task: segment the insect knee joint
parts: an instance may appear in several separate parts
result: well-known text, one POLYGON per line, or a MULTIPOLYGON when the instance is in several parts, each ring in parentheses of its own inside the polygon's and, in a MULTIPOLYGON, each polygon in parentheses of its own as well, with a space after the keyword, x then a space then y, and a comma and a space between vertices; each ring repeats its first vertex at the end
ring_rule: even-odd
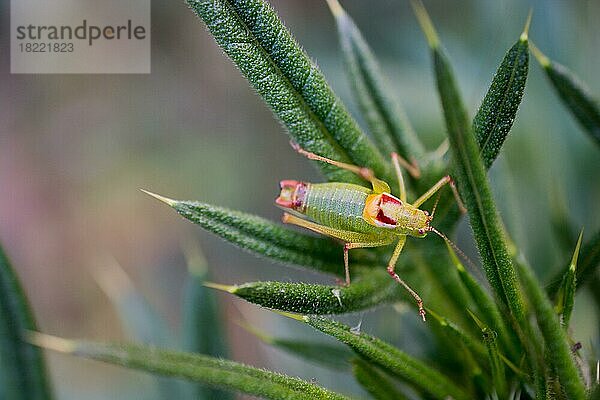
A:
POLYGON ((363 167, 361 169, 360 167, 360 172, 359 172, 361 177, 368 181, 374 178, 374 174, 372 170, 368 168, 364 167, 363 167))

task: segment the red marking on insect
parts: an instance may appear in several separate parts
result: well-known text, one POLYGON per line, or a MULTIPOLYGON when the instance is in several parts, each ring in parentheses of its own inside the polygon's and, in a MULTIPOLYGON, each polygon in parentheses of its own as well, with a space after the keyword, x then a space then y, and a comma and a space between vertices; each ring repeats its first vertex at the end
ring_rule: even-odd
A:
POLYGON ((294 180, 284 180, 280 182, 280 187, 281 191, 279 197, 275 201, 276 204, 283 208, 287 208, 297 210, 301 210, 304 206, 307 188, 307 184, 303 182, 294 180))
POLYGON ((394 203, 392 204, 402 205, 402 201, 391 195, 384 193, 381 196, 381 204, 394 203))
POLYGON ((398 199, 390 195, 383 193, 380 198, 379 206, 377 214, 375 220, 383 224, 390 226, 397 226, 397 220, 389 215, 386 211, 389 212, 389 205, 396 206, 401 206, 402 202, 398 199))
POLYGON ((384 224, 389 225, 396 225, 397 223, 397 221, 385 215, 383 210, 381 209, 380 209, 376 217, 376 220, 384 224))

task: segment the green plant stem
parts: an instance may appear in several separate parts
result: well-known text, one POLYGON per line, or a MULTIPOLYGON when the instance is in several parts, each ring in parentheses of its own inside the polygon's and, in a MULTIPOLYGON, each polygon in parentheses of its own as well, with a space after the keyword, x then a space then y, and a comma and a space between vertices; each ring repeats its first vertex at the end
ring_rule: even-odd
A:
POLYGON ((580 378, 579 373, 572 356, 567 336, 560 324, 551 304, 534 276, 530 267, 522 259, 517 264, 520 279, 531 303, 535 312, 536 318, 547 348, 547 355, 552 363, 560 380, 561 385, 569 399, 576 400, 585 399, 585 390, 580 378))

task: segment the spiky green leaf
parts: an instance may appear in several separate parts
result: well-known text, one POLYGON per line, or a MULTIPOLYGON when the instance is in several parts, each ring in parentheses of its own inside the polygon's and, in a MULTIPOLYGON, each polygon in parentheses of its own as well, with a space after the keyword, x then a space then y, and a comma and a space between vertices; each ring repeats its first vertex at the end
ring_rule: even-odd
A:
POLYGON ((443 108, 459 191, 468 210, 471 224, 487 278, 496 294, 507 306, 518 321, 522 321, 524 317, 523 303, 514 268, 510 259, 496 208, 486 176, 486 172, 455 80, 451 65, 440 44, 439 38, 421 2, 413 1, 415 12, 426 35, 431 49, 437 86, 443 108))
POLYGON ((352 361, 352 370, 356 379, 367 392, 376 400, 403 400, 408 398, 398 390, 391 380, 374 366, 360 358, 357 358, 352 361))
POLYGON ((499 398, 505 398, 506 394, 507 384, 504 365, 501 360, 497 344, 497 333, 487 327, 482 328, 482 334, 485 345, 486 345, 491 371, 493 387, 499 398))
POLYGON ((454 250, 448 245, 448 250, 452 260, 458 272, 459 278, 473 300, 473 304, 478 308, 479 314, 498 336, 506 349, 508 354, 515 355, 518 353, 515 335, 508 330, 499 310, 496 304, 484 289, 464 267, 454 252, 454 250))
POLYGON ((298 379, 231 361, 195 354, 159 349, 151 346, 134 344, 120 344, 70 340, 43 334, 32 332, 28 336, 29 341, 39 346, 55 351, 114 364, 133 369, 200 382, 213 386, 270 399, 287 400, 321 399, 325 400, 348 399, 345 396, 331 392, 317 385, 298 379))
POLYGON ((408 120, 404 111, 389 89, 389 85, 385 81, 378 62, 357 26, 351 18, 340 5, 337 0, 327 0, 336 22, 347 71, 352 88, 368 126, 369 132, 373 135, 381 153, 385 155, 395 151, 406 159, 414 158, 420 160, 424 153, 424 149, 408 120))
MULTIPOLYGON (((576 290, 584 286, 589 281, 593 280, 594 276, 600 265, 600 231, 598 231, 582 246, 576 271, 576 278, 577 283, 576 290)), ((569 263, 550 280, 551 284, 547 287, 547 291, 551 297, 555 297, 563 281, 563 277, 567 275, 570 268, 570 263, 569 263)))
POLYGON ((561 324, 566 328, 568 328, 570 319, 574 304, 574 300, 577 282, 576 280, 578 259, 583 235, 583 229, 580 234, 567 272, 563 277, 562 282, 557 297, 555 309, 561 320, 561 324))
MULTIPOLYGON (((379 177, 391 178, 391 170, 382 155, 366 135, 362 132, 341 101, 332 91, 321 72, 300 47, 269 4, 262 0, 186 0, 192 11, 204 21, 218 44, 232 60, 278 118, 287 128, 291 137, 305 149, 329 158, 372 168, 379 177)), ((318 163, 330 181, 344 181, 365 184, 353 174, 327 164, 318 163)))
POLYGON ((514 45, 508 50, 497 71, 478 111, 473 121, 473 128, 485 167, 489 168, 498 155, 501 148, 514 122, 524 91, 528 73, 529 55, 527 32, 525 31, 514 45))
POLYGON ((556 371, 559 378, 561 386, 569 399, 577 400, 585 398, 585 389, 580 377, 576 364, 572 357, 568 339, 564 330, 561 326, 550 301, 546 295, 542 290, 530 267, 523 260, 516 263, 519 273, 519 277, 522 284, 533 307, 534 312, 547 349, 546 353, 556 371))
POLYGON ((25 330, 36 329, 35 321, 26 297, 20 284, 18 278, 1 246, 0 247, 0 398, 15 400, 46 400, 52 398, 43 357, 39 349, 22 340, 25 330))
POLYGON ((348 346, 362 358, 390 373, 400 378, 419 390, 429 394, 432 398, 443 399, 451 398, 458 400, 471 398, 463 389, 454 384, 450 379, 438 371, 430 367, 423 362, 374 337, 358 331, 340 323, 322 317, 312 316, 305 316, 297 318, 318 330, 337 339, 348 346))
POLYGON ((582 127, 597 144, 600 145, 600 107, 597 100, 593 97, 586 85, 571 71, 566 67, 551 60, 538 49, 532 45, 533 52, 548 78, 550 82, 562 101, 582 127))
POLYGON ((397 301, 405 295, 398 284, 391 280, 383 268, 379 270, 374 270, 355 278, 349 286, 278 282, 255 282, 232 286, 218 285, 210 285, 216 288, 224 290, 255 304, 275 310, 304 314, 311 314, 318 315, 347 313, 361 310, 385 303, 397 301))
MULTIPOLYGON (((203 203, 190 201, 177 201, 147 192, 170 206, 185 218, 224 239, 250 252, 285 263, 303 266, 325 272, 339 275, 343 274, 342 247, 330 239, 307 235, 282 226, 257 216, 203 203)), ((362 258, 355 252, 353 266, 363 265, 373 259, 367 256, 362 258)))
POLYGON ((438 324, 441 329, 442 333, 453 339, 457 344, 462 343, 471 353, 476 359, 480 361, 486 357, 486 350, 480 341, 476 339, 457 325, 451 321, 430 309, 427 309, 428 313, 433 317, 432 319, 438 324))
POLYGON ((307 361, 338 371, 349 367, 348 362, 352 357, 352 353, 345 347, 338 345, 323 343, 321 342, 282 338, 271 336, 257 328, 243 323, 242 327, 257 337, 264 343, 307 361))

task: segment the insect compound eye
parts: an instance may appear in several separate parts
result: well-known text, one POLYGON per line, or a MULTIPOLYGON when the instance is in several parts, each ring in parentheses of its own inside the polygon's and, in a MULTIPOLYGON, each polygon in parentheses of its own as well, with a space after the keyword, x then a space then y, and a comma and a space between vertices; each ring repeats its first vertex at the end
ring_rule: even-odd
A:
POLYGON ((421 236, 422 235, 425 233, 424 229, 420 228, 419 227, 418 232, 421 236))

